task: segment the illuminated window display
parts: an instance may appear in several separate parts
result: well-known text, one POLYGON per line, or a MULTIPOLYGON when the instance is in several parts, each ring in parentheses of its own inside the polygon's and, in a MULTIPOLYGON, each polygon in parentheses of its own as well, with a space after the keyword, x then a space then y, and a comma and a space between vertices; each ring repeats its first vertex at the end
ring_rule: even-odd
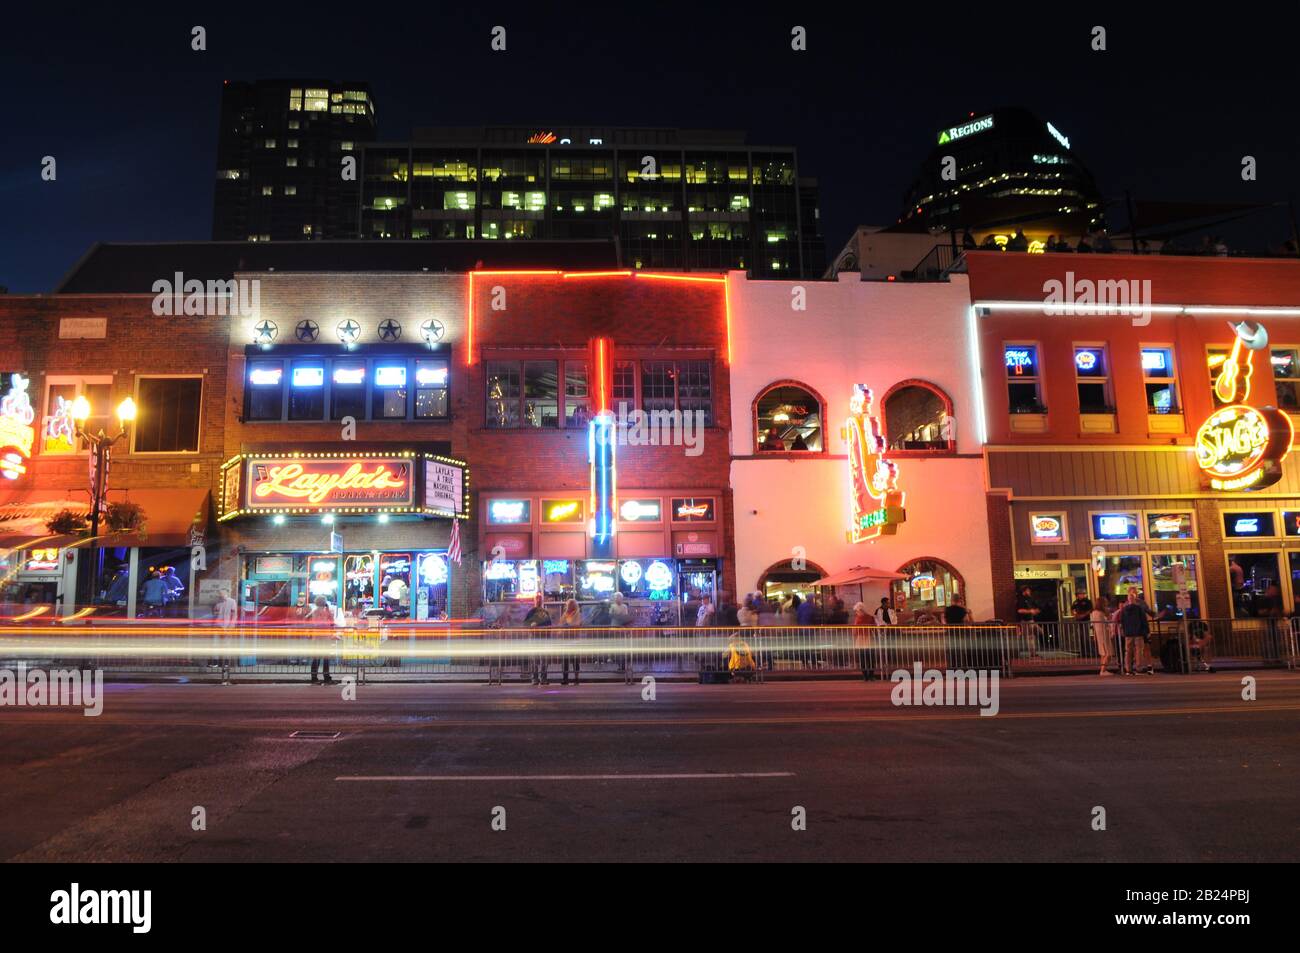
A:
POLYGON ((898 570, 905 578, 893 581, 891 586, 896 607, 914 612, 942 608, 952 603, 954 596, 964 596, 964 583, 960 574, 948 564, 938 560, 922 559, 905 565, 898 570))
POLYGON ((1154 607, 1157 612, 1173 613, 1186 618, 1200 618, 1202 614, 1197 574, 1199 557, 1195 554, 1161 554, 1150 555, 1154 607), (1180 579, 1190 598, 1190 604, 1184 615, 1178 604, 1178 596, 1180 589, 1180 579))

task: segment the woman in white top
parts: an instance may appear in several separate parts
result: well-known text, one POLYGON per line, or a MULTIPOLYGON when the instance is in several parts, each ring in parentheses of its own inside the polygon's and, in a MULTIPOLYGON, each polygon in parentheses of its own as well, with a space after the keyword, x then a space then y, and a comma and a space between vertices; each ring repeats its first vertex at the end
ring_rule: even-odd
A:
POLYGON ((1097 601, 1089 616, 1093 637, 1095 641, 1100 659, 1100 676, 1110 676, 1115 674, 1108 669, 1113 653, 1114 640, 1108 602, 1105 596, 1100 596, 1097 601))

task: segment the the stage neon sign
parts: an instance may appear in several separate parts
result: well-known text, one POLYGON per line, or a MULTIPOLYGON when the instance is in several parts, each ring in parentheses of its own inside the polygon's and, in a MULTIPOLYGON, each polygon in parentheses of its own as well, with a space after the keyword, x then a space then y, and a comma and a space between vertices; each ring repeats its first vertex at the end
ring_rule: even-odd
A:
POLYGON ((885 459, 886 443, 881 431, 879 418, 872 413, 872 391, 864 385, 855 384, 850 404, 850 413, 842 432, 847 448, 850 474, 850 524, 847 535, 850 542, 856 543, 896 533, 898 525, 905 521, 904 494, 897 487, 898 467, 885 459))
POLYGON ((1275 484, 1282 476, 1281 463, 1289 451, 1294 435, 1289 416, 1272 406, 1257 408, 1244 403, 1249 397, 1253 372, 1252 359, 1254 351, 1267 349, 1268 339, 1264 326, 1228 322, 1235 334, 1232 349, 1223 361, 1214 384, 1214 391, 1219 400, 1229 405, 1214 412, 1198 429, 1195 445, 1196 460, 1214 490, 1243 491, 1259 489, 1275 484))

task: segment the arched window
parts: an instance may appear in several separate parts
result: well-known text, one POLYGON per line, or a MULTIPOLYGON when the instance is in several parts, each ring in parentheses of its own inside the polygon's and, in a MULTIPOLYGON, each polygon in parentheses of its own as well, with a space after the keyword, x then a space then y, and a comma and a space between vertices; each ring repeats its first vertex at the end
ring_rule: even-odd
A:
POLYGON ((885 435, 889 449, 896 452, 933 453, 948 453, 955 450, 955 429, 950 398, 939 388, 925 381, 913 379, 901 382, 893 386, 885 395, 881 403, 885 435))
POLYGON ((823 419, 825 404, 819 395, 808 386, 795 381, 786 380, 773 383, 758 395, 753 406, 755 449, 757 453, 794 452, 821 452, 825 450, 823 419))
POLYGON ((954 567, 942 560, 930 557, 923 557, 911 561, 896 570, 905 577, 891 583, 895 607, 914 615, 928 613, 941 616, 943 608, 953 603, 955 597, 965 598, 965 585, 963 577, 954 567))
POLYGON ((794 569, 791 559, 772 564, 760 577, 757 591, 771 602, 781 603, 788 599, 790 595, 797 592, 804 599, 813 592, 811 583, 828 575, 821 567, 808 560, 803 560, 801 569, 794 569))

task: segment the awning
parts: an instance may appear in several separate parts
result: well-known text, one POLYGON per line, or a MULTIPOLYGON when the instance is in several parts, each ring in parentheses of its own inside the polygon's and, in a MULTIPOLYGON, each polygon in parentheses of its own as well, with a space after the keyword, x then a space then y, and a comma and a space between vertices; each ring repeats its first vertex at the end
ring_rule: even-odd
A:
MULTIPOLYGON (((144 531, 102 536, 99 545, 103 547, 189 546, 192 528, 206 534, 209 517, 209 490, 205 488, 108 490, 107 502, 131 501, 142 506, 144 531)), ((20 490, 0 494, 0 548, 14 548, 38 539, 50 547, 62 547, 78 542, 78 537, 51 535, 44 524, 64 508, 88 519, 90 510, 89 493, 76 490, 20 490)))
POLYGON ((883 581, 900 580, 906 578, 903 574, 891 571, 858 566, 846 571, 821 578, 811 584, 815 586, 830 586, 851 585, 869 581, 883 581))

